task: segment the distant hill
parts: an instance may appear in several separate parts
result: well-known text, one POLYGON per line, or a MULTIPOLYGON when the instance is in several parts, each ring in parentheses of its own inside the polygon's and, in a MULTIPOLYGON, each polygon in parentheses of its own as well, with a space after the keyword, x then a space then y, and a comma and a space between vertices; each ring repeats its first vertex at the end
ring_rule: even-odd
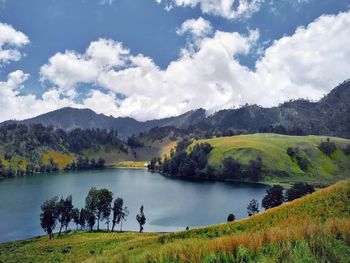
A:
POLYGON ((173 233, 143 233, 127 232, 121 233, 97 232, 71 232, 53 240, 49 240, 47 236, 35 238, 29 240, 11 242, 0 244, 0 262, 7 262, 170 262, 333 262, 349 262, 350 245, 349 240, 350 221, 349 217, 350 209, 350 181, 345 181, 288 203, 284 204, 243 220, 173 233))
POLYGON ((223 110, 216 113, 201 121, 197 127, 204 131, 217 131, 223 133, 230 131, 250 133, 265 132, 270 132, 294 135, 307 135, 309 134, 335 136, 339 137, 350 138, 350 81, 345 81, 331 91, 331 92, 318 102, 310 102, 306 100, 297 100, 284 103, 277 107, 265 108, 255 105, 245 106, 239 109, 223 110))
MULTIPOLYGON (((213 148, 209 155, 208 163, 218 170, 222 166, 224 158, 232 157, 239 161, 240 165, 247 165, 250 161, 255 160, 259 157, 262 161, 263 177, 261 181, 281 183, 285 183, 289 184, 297 181, 308 182, 317 185, 329 185, 343 179, 350 179, 350 154, 348 149, 350 148, 350 140, 332 137, 330 138, 330 142, 336 144, 336 149, 329 157, 319 149, 320 144, 327 141, 327 137, 321 136, 291 136, 271 134, 253 134, 228 137, 222 137, 210 139, 203 139, 195 141, 189 148, 193 149, 195 144, 206 142, 210 144, 213 148), (293 156, 288 155, 288 148, 292 149, 293 156)), ((242 180, 249 180, 249 178, 242 178, 242 180)))
POLYGON ((83 129, 116 129, 121 137, 125 138, 135 134, 135 135, 149 130, 155 127, 171 126, 185 129, 192 125, 194 125, 205 118, 205 110, 201 109, 190 111, 179 116, 143 122, 138 121, 132 118, 127 118, 107 116, 103 114, 98 114, 89 109, 79 109, 67 107, 40 115, 36 117, 17 122, 24 124, 41 124, 45 126, 51 126, 68 131, 78 128, 83 129))

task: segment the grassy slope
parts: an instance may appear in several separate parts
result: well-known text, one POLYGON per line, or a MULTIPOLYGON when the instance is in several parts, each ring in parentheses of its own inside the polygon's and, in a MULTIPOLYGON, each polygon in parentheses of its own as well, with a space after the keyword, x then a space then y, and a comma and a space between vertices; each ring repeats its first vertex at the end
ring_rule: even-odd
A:
POLYGON ((326 141, 327 137, 321 136, 288 136, 272 134, 255 134, 251 135, 245 135, 229 137, 223 137, 206 140, 198 140, 193 143, 207 142, 214 146, 208 162, 218 168, 224 158, 231 156, 238 159, 241 163, 246 164, 251 160, 259 156, 263 159, 263 166, 267 176, 266 181, 286 182, 297 181, 306 181, 316 183, 330 184, 350 176, 350 155, 346 156, 341 149, 350 144, 350 140, 338 138, 331 138, 331 140, 337 144, 338 150, 329 158, 317 148, 321 141, 326 141), (306 172, 300 169, 296 162, 292 161, 287 152, 287 147, 298 147, 303 155, 311 161, 311 165, 306 172), (276 171, 285 172, 289 175, 287 178, 280 177, 276 177, 276 171))
POLYGON ((345 181, 302 198, 241 221, 219 225, 195 229, 188 231, 168 234, 106 233, 88 233, 77 232, 49 241, 47 237, 42 237, 26 241, 20 241, 0 244, 0 262, 79 262, 83 261, 88 262, 349 262, 350 254, 350 181, 345 181))

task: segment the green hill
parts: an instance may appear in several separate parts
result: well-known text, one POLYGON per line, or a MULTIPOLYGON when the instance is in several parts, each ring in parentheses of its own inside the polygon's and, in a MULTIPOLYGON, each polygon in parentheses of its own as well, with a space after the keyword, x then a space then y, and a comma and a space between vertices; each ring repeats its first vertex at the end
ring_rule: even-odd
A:
POLYGON ((62 237, 49 240, 47 236, 24 241, 19 241, 0 244, 0 262, 146 262, 349 262, 350 254, 350 181, 344 181, 335 185, 241 221, 200 228, 182 232, 164 234, 152 233, 141 234, 129 232, 121 233, 100 233, 74 232, 66 234, 62 237))
POLYGON ((264 181, 272 182, 289 183, 295 181, 301 181, 310 182, 316 184, 330 184, 346 178, 350 178, 350 154, 345 150, 350 144, 350 140, 332 137, 329 140, 336 145, 336 149, 329 157, 319 149, 320 143, 327 141, 327 137, 321 136, 291 136, 272 134, 254 134, 201 140, 197 140, 190 146, 190 150, 195 144, 208 142, 213 148, 209 156, 208 163, 212 165, 217 169, 221 166, 224 159, 231 156, 244 165, 248 164, 250 160, 254 160, 259 156, 262 160, 264 175, 264 181), (287 154, 288 148, 292 149, 295 153, 294 157, 287 154), (303 161, 307 163, 307 168, 303 167, 299 162, 303 161))

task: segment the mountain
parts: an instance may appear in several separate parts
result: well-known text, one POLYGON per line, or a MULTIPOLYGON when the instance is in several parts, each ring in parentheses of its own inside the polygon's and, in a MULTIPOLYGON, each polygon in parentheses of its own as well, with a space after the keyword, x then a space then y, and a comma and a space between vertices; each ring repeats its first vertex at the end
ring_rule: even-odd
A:
POLYGON ((116 129, 121 137, 127 138, 133 134, 138 134, 149 130, 155 127, 160 127, 171 126, 185 129, 192 125, 195 125, 205 118, 205 110, 201 109, 190 111, 179 116, 143 122, 138 121, 132 118, 127 118, 107 116, 103 114, 98 114, 89 109, 79 109, 67 107, 40 115, 36 117, 17 122, 24 124, 41 124, 45 126, 51 126, 68 131, 78 128, 83 129, 116 129))
POLYGON ((305 100, 296 100, 287 102, 280 105, 278 107, 266 108, 256 105, 245 106, 238 109, 222 110, 201 121, 197 127, 205 131, 218 131, 223 133, 229 130, 251 133, 262 132, 271 132, 296 135, 307 134, 335 136, 341 137, 350 138, 350 79, 339 85, 318 102, 312 102, 305 100))
MULTIPOLYGON (((318 102, 311 102, 303 99, 286 102, 276 107, 266 108, 256 105, 250 105, 235 109, 221 110, 207 117, 204 109, 193 110, 178 116, 155 120, 141 122, 131 118, 114 117, 96 113, 89 109, 84 109, 64 108, 29 119, 19 122, 26 124, 42 124, 46 126, 54 126, 68 131, 77 128, 86 129, 90 128, 111 129, 116 129, 121 137, 125 138, 134 134, 136 135, 142 132, 146 132, 156 127, 174 127, 188 133, 195 131, 208 136, 220 136, 228 134, 255 133, 264 132, 297 135, 305 135, 309 134, 322 135, 350 138, 350 80, 343 82, 335 88, 327 95, 318 102)), ((158 132, 156 128, 153 132, 158 132)))

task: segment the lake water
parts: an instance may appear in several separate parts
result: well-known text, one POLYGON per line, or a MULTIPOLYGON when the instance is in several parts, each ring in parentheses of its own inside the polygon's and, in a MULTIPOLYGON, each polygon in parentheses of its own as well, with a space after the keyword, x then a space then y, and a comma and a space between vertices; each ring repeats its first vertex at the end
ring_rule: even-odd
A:
MULTIPOLYGON (((145 231, 169 231, 184 230, 187 225, 191 228, 225 222, 229 213, 234 213, 237 219, 247 217, 246 207, 250 200, 254 198, 260 202, 268 186, 255 184, 181 180, 167 177, 157 173, 153 173, 140 169, 107 169, 97 171, 65 172, 54 174, 44 174, 4 180, 0 182, 0 242, 28 238, 44 234, 40 226, 40 205, 46 200, 56 195, 65 197, 72 193, 74 206, 80 208, 84 206, 85 198, 91 187, 106 188, 112 191, 115 197, 123 197, 125 205, 129 208, 130 214, 123 226, 123 230, 138 230, 137 222, 135 218, 141 205, 144 205, 146 219, 145 231)), ((75 225, 71 224, 70 228, 75 229, 75 225)), ((105 228, 104 223, 99 224, 105 228)))

